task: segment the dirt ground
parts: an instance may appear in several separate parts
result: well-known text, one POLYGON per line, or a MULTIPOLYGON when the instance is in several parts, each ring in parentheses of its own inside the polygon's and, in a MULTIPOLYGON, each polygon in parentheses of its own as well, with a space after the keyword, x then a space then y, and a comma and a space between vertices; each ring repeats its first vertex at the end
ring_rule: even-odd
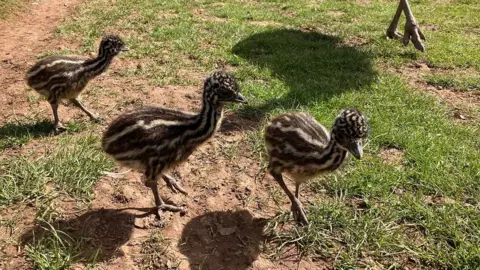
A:
MULTIPOLYGON (((88 239, 86 254, 93 254, 98 248, 102 250, 94 269, 140 269, 145 256, 142 252, 142 245, 154 231, 159 230, 168 240, 160 253, 165 257, 152 266, 158 269, 167 269, 178 264, 178 269, 277 269, 329 269, 325 262, 313 262, 305 257, 300 262, 294 252, 276 260, 271 260, 264 249, 265 238, 264 229, 267 220, 275 215, 279 209, 269 196, 268 190, 275 185, 268 177, 264 179, 259 162, 251 158, 251 154, 240 147, 231 147, 241 144, 246 132, 256 124, 227 115, 226 120, 220 132, 210 141, 193 154, 185 164, 172 173, 181 180, 189 195, 174 194, 164 186, 160 192, 168 201, 185 205, 188 210, 185 215, 166 213, 159 222, 151 215, 145 215, 145 210, 154 204, 150 190, 142 184, 141 174, 128 172, 119 177, 104 176, 95 187, 95 198, 87 210, 72 199, 64 198, 55 201, 55 207, 60 213, 60 228, 72 236, 88 239), (221 151, 234 151, 229 156, 221 151)), ((61 39, 54 35, 55 28, 70 14, 79 0, 40 0, 32 3, 30 8, 19 14, 12 15, 7 21, 0 21, 0 85, 4 86, 0 94, 0 126, 12 120, 43 117, 52 119, 50 108, 46 101, 35 99, 36 93, 27 87, 24 80, 25 71, 35 62, 37 54, 48 50, 73 49, 78 48, 79 41, 61 39)), ((141 68, 138 64, 120 58, 115 60, 108 72, 90 83, 83 97, 86 106, 105 117, 107 123, 122 111, 143 104, 156 104, 184 110, 196 111, 200 105, 200 88, 196 86, 180 86, 154 87, 141 80, 132 81, 117 74, 121 68, 141 68)), ((24 243, 28 243, 33 232, 37 230, 39 225, 34 224, 35 206, 20 204, 0 210, 1 217, 17 220, 15 230, 0 228, 0 269, 30 269, 30 265, 25 259, 24 243)), ((88 121, 87 117, 79 110, 68 105, 59 107, 59 115, 62 120, 88 121)), ((38 148, 41 142, 32 139, 24 148, 29 149, 38 148)), ((95 131, 101 134, 104 124, 95 125, 95 131)), ((289 209, 289 203, 286 198, 280 206, 284 209, 289 209)), ((79 263, 72 268, 83 269, 86 265, 79 263)), ((2 155, 18 154, 18 152, 6 152, 2 155)), ((119 168, 119 172, 125 172, 126 168, 119 168)))

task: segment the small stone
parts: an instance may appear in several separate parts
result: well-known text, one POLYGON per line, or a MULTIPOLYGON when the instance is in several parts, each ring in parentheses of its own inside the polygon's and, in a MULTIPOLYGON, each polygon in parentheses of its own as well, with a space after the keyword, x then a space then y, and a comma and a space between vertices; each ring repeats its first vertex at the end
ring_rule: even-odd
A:
POLYGON ((232 234, 236 232, 237 231, 237 227, 236 226, 227 228, 218 227, 217 230, 220 234, 220 235, 225 236, 231 235, 232 234))
POLYGON ((457 111, 454 113, 454 117, 458 119, 465 120, 469 119, 460 112, 461 111, 457 111))
POLYGON ((394 194, 399 195, 403 194, 404 192, 404 190, 400 188, 393 188, 392 191, 394 194))
POLYGON ((134 224, 135 227, 138 228, 143 229, 147 229, 149 226, 146 224, 145 219, 135 219, 134 224))

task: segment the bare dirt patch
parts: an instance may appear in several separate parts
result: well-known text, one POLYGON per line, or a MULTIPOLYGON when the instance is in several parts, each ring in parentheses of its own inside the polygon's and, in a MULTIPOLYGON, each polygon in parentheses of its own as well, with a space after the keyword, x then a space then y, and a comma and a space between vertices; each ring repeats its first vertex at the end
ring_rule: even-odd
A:
POLYGON ((368 43, 368 39, 362 37, 356 36, 350 36, 346 38, 345 38, 341 44, 348 47, 358 47, 364 45, 368 43))
POLYGON ((356 2, 355 0, 356 4, 362 7, 369 5, 371 2, 371 0, 356 0, 356 2))
POLYGON ((431 205, 450 204, 455 204, 456 202, 454 199, 447 197, 436 195, 433 196, 429 195, 430 196, 425 196, 424 201, 426 204, 431 205))
POLYGON ((7 208, 0 209, 1 224, 0 229, 0 268, 8 270, 11 269, 29 269, 30 264, 26 262, 24 257, 25 255, 24 251, 17 247, 17 243, 18 239, 23 232, 25 230, 32 227, 36 216, 36 211, 34 207, 23 204, 18 204, 7 208))
POLYGON ((252 24, 260 26, 275 26, 279 27, 284 25, 283 24, 273 21, 249 21, 250 24, 252 24))
POLYGON ((436 25, 430 24, 422 24, 421 26, 425 31, 429 31, 431 32, 440 30, 440 27, 436 25))
POLYGON ((209 14, 203 9, 194 9, 193 11, 192 9, 192 14, 196 17, 204 21, 221 22, 226 22, 229 20, 225 18, 220 18, 209 14))
POLYGON ((382 148, 380 151, 380 155, 384 163, 391 165, 401 165, 403 161, 404 152, 400 149, 396 148, 382 148))
POLYGON ((325 12, 327 13, 327 15, 334 17, 338 17, 343 15, 344 13, 345 15, 345 12, 336 10, 331 10, 333 11, 329 11, 325 12))
POLYGON ((194 218, 187 223, 182 233, 181 241, 179 244, 180 251, 188 258, 191 269, 205 268, 206 269, 248 269, 260 254, 260 246, 264 239, 263 232, 263 228, 265 221, 261 219, 254 219, 248 210, 239 210, 241 211, 211 212, 194 218))

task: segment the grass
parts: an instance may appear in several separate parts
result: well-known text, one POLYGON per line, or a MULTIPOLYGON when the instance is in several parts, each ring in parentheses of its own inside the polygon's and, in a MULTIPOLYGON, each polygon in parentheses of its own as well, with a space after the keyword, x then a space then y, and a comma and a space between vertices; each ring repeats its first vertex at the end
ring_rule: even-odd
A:
POLYGON ((28 244, 25 249, 27 258, 32 262, 34 269, 48 270, 53 269, 68 269, 76 259, 75 254, 81 254, 81 247, 82 243, 72 238, 67 234, 62 231, 56 229, 46 222, 42 229, 41 236, 36 239, 34 234, 32 242, 28 244))
POLYGON ((473 92, 480 92, 480 77, 478 74, 470 75, 446 74, 438 75, 440 74, 434 74, 427 77, 426 80, 427 83, 441 89, 452 89, 456 91, 473 92))
MULTIPOLYGON (((51 119, 39 119, 35 117, 25 119, 9 121, 0 128, 0 150, 20 148, 32 140, 35 139, 43 140, 53 135, 54 126, 51 119)), ((84 122, 79 122, 69 121, 65 123, 65 127, 68 133, 77 133, 88 128, 88 124, 84 122)))
POLYGON ((22 120, 23 121, 10 122, 0 127, 0 151, 9 148, 13 148, 22 146, 29 142, 31 139, 40 138, 46 135, 51 132, 53 128, 53 124, 48 120, 44 119, 44 120, 33 119, 28 121, 22 120))
MULTIPOLYGON (((157 86, 199 84, 199 80, 187 74, 204 74, 219 68, 228 68, 234 73, 250 103, 246 106, 233 108, 240 116, 258 121, 259 126, 245 137, 254 154, 251 158, 263 158, 262 128, 265 122, 274 115, 288 111, 307 111, 328 127, 341 108, 358 107, 369 119, 371 130, 363 161, 350 160, 341 171, 316 180, 310 187, 314 191, 326 190, 328 200, 312 197, 313 205, 308 206, 311 225, 304 228, 294 228, 288 215, 279 216, 270 222, 277 251, 281 252, 285 244, 295 244, 303 254, 328 262, 340 269, 352 269, 360 267, 403 268, 411 265, 426 269, 475 269, 480 263, 479 213, 480 195, 479 122, 476 117, 464 126, 451 121, 452 110, 433 96, 424 94, 407 83, 406 79, 391 71, 413 62, 427 63, 432 70, 448 70, 448 73, 430 73, 425 78, 425 83, 461 91, 477 92, 480 67, 479 37, 478 33, 480 2, 473 0, 449 1, 448 4, 422 0, 411 2, 415 15, 428 38, 426 53, 419 53, 411 46, 403 47, 399 41, 385 40, 384 33, 395 11, 395 4, 387 0, 369 1, 361 6, 355 1, 311 1, 307 0, 263 1, 194 1, 126 0, 108 1, 93 0, 79 5, 74 17, 59 27, 57 35, 81 37, 81 51, 96 51, 98 37, 104 32, 120 32, 132 50, 121 57, 145 63, 141 73, 127 67, 120 71, 121 76, 146 79, 149 84, 157 86), (386 164, 380 156, 381 149, 392 146, 404 150, 402 166, 386 164)), ((92 186, 101 171, 112 166, 101 154, 92 136, 75 142, 73 149, 60 147, 50 157, 44 156, 32 162, 24 158, 7 160, 3 166, 1 203, 7 204, 42 196, 46 184, 52 181, 57 189, 82 198, 90 198, 92 186)), ((33 134, 22 131, 17 143, 6 141, 4 145, 24 145, 33 134)), ((224 150, 227 155, 238 158, 233 146, 224 150)), ((3 134, 16 134, 16 128, 8 127, 3 134)), ((60 137, 58 145, 70 145, 65 137, 60 137)), ((19 129, 30 131, 28 126, 19 129)))
POLYGON ((65 193, 78 198, 86 200, 91 199, 93 194, 92 187, 99 178, 102 172, 111 168, 113 164, 111 160, 101 153, 98 148, 98 137, 89 135, 82 137, 76 137, 72 138, 68 136, 63 137, 54 145, 45 146, 45 153, 38 156, 32 155, 19 156, 0 163, 0 170, 2 173, 0 176, 0 205, 9 205, 21 201, 30 200, 43 197, 47 195, 49 187, 53 187, 53 191, 65 193))

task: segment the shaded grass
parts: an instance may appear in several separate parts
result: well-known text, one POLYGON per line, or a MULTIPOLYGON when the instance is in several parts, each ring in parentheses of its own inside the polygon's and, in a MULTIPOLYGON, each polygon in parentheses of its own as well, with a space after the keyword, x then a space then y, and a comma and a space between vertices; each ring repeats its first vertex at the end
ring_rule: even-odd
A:
POLYGON ((0 127, 0 151, 5 149, 10 148, 18 147, 24 145, 32 139, 39 138, 48 135, 53 129, 53 124, 48 120, 44 119, 39 121, 33 121, 11 122, 5 124, 4 126, 0 127))
MULTIPOLYGON (((0 151, 11 148, 18 148, 25 145, 31 140, 51 137, 54 133, 54 126, 51 120, 45 119, 27 119, 8 122, 1 127, 0 128, 0 151)), ((87 128, 90 123, 69 121, 65 123, 66 132, 71 133, 76 133, 87 128)))
MULTIPOLYGON (((360 6, 354 1, 310 1, 306 0, 272 1, 222 1, 222 5, 212 1, 126 1, 93 1, 80 5, 74 18, 59 28, 58 35, 82 37, 82 51, 96 51, 96 42, 102 32, 120 32, 132 50, 124 58, 147 62, 141 74, 127 68, 119 72, 124 76, 147 78, 152 85, 201 83, 188 74, 206 73, 219 68, 229 68, 238 77, 243 91, 251 102, 249 106, 235 107, 240 116, 258 119, 258 128, 246 136, 254 154, 252 158, 264 158, 262 133, 263 125, 274 115, 288 111, 303 111, 311 113, 328 128, 341 108, 356 107, 362 110, 369 119, 371 131, 364 158, 361 162, 350 160, 341 171, 312 182, 311 189, 315 192, 326 191, 329 201, 322 201, 314 196, 309 211, 310 226, 305 228, 292 227, 288 215, 279 216, 270 223, 279 251, 285 245, 295 243, 302 253, 326 261, 341 269, 381 265, 385 268, 412 266, 431 268, 471 269, 479 265, 479 247, 480 161, 477 157, 480 144, 478 119, 474 119, 471 126, 462 126, 449 121, 450 110, 435 99, 414 91, 398 75, 378 69, 378 66, 397 67, 416 61, 427 62, 429 66, 452 69, 452 78, 442 74, 428 77, 427 82, 465 90, 478 86, 476 80, 480 67, 479 35, 471 35, 479 26, 480 2, 471 0, 454 1, 444 4, 421 0, 411 3, 415 13, 428 38, 426 54, 419 53, 411 46, 404 47, 397 41, 387 41, 383 35, 397 7, 390 1, 372 1, 360 6), (385 164, 379 154, 380 148, 394 145, 405 151, 401 167, 385 164), (468 69, 473 73, 459 78, 455 72, 468 69), (430 197, 444 198, 437 203, 429 202, 430 197), (347 41, 357 39, 363 40, 362 44, 352 44, 347 41)), ((32 163, 19 160, 10 161, 2 169, 24 181, 14 181, 6 176, 1 176, 9 194, 1 196, 3 205, 24 199, 41 196, 43 186, 51 180, 59 188, 77 196, 87 196, 99 172, 110 165, 90 141, 82 146, 89 151, 58 157, 55 164, 46 158, 32 163), (77 174, 88 184, 78 186, 66 176, 77 174), (99 161, 95 165, 87 163, 88 157, 99 161), (81 160, 76 164, 71 156, 81 160)))
MULTIPOLYGON (((262 32, 251 36, 237 43, 232 49, 232 53, 249 61, 249 63, 259 67, 263 70, 268 70, 264 77, 268 84, 260 85, 256 84, 255 89, 257 93, 270 96, 257 97, 252 99, 253 106, 242 106, 242 114, 254 114, 258 117, 259 113, 264 113, 279 108, 310 107, 350 91, 368 91, 367 87, 376 79, 376 72, 373 68, 371 56, 354 48, 346 47, 341 45, 341 40, 333 36, 312 32, 306 32, 298 30, 282 29, 262 32), (272 77, 278 79, 270 83, 272 77), (285 89, 290 89, 286 93, 285 89)), ((238 75, 248 80, 258 78, 259 74, 251 72, 250 66, 239 67, 238 75)), ((246 86, 246 92, 250 88, 246 86)))
POLYGON ((0 205, 8 205, 16 202, 33 199, 45 196, 47 192, 47 187, 51 186, 60 191, 85 200, 91 199, 93 194, 92 187, 101 175, 102 171, 110 169, 113 165, 111 161, 99 151, 98 138, 92 135, 81 137, 64 137, 59 140, 57 145, 52 148, 46 146, 45 153, 38 156, 22 156, 5 161, 0 164, 0 205))
POLYGON ((22 245, 26 245, 26 252, 27 258, 35 269, 69 269, 73 264, 80 263, 86 264, 86 268, 94 268, 93 265, 97 262, 107 261, 120 255, 118 252, 118 248, 125 244, 130 238, 132 234, 135 218, 132 214, 116 209, 98 209, 96 210, 91 210, 79 216, 75 216, 68 218, 48 221, 38 218, 34 227, 24 231, 20 238, 22 245))

